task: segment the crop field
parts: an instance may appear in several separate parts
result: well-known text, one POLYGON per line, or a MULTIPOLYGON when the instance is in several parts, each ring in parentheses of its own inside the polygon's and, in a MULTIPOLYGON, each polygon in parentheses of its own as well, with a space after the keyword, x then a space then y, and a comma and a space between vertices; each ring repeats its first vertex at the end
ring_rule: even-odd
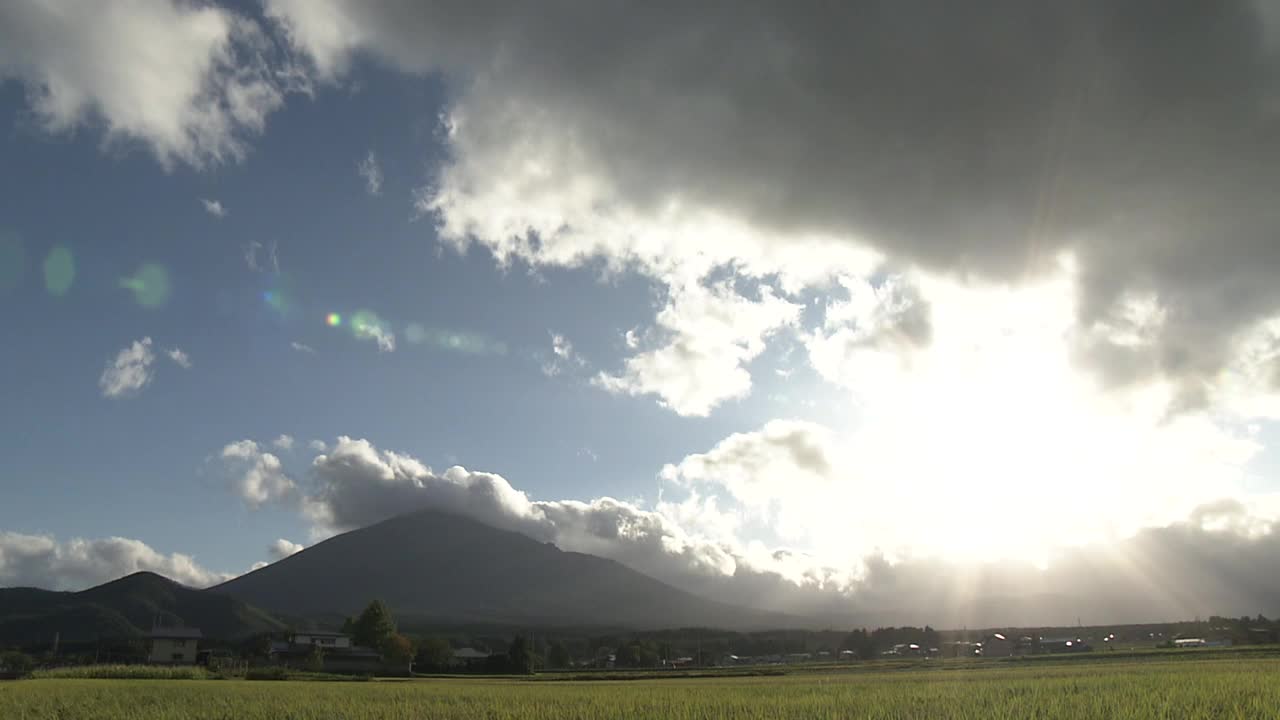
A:
POLYGON ((35 679, 0 683, 0 719, 20 720, 93 718, 99 720, 269 720, 497 719, 724 718, 939 718, 944 719, 1041 718, 1190 719, 1271 718, 1280 713, 1280 659, 1224 659, 1166 660, 970 667, 936 663, 930 668, 796 674, 787 676, 575 681, 472 679, 423 679, 344 683, 310 681, 35 679))

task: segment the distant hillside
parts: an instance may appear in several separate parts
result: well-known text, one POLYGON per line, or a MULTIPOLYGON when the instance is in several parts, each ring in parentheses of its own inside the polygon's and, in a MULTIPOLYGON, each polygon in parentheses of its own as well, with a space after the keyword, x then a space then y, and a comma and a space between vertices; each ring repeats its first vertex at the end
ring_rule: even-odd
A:
POLYGON ((206 637, 232 639, 263 631, 283 629, 283 623, 260 610, 224 594, 192 589, 153 573, 139 572, 81 592, 58 592, 29 588, 0 588, 0 646, 49 643, 56 632, 64 643, 90 642, 98 638, 125 638, 145 635, 154 623, 171 624, 181 623, 200 628, 206 637))
POLYGON ((654 628, 709 626, 728 628, 758 628, 788 624, 784 616, 713 602, 677 589, 605 558, 565 551, 515 532, 500 530, 469 519, 436 511, 424 511, 403 515, 326 540, 296 554, 213 589, 289 617, 314 617, 356 613, 373 598, 383 599, 398 615, 442 622, 466 622, 654 628))

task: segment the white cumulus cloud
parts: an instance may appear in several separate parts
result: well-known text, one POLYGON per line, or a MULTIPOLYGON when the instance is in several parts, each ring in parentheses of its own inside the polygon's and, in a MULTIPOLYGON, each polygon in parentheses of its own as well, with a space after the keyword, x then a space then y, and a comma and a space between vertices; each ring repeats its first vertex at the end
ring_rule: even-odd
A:
POLYGON ((282 94, 265 59, 270 42, 255 22, 222 6, 173 0, 109 0, 95 4, 92 13, 73 0, 19 0, 0 4, 0 77, 16 78, 26 85, 28 100, 40 124, 51 133, 69 132, 82 125, 103 125, 106 143, 142 143, 168 168, 180 162, 199 167, 237 160, 247 152, 247 139, 262 132, 267 116, 282 104, 282 94))
POLYGON ((287 540, 280 537, 268 546, 268 553, 272 560, 279 560, 294 554, 304 549, 304 545, 287 540))
POLYGON ((121 537, 90 539, 74 538, 63 542, 49 535, 34 535, 0 531, 0 586, 31 586, 57 590, 81 590, 134 572, 145 571, 155 572, 188 586, 204 587, 231 579, 231 575, 211 571, 199 565, 193 557, 179 553, 163 554, 140 540, 121 537))
POLYGON ((594 378, 597 385, 611 391, 633 394, 656 394, 661 403, 681 415, 704 416, 725 401, 746 396, 752 384, 746 364, 763 352, 766 339, 781 328, 793 325, 799 320, 800 306, 777 296, 766 286, 760 287, 758 300, 743 296, 726 283, 709 286, 697 284, 672 292, 667 304, 657 315, 659 346, 628 358, 622 373, 615 375, 602 372, 594 378))
POLYGON ((151 382, 153 375, 152 366, 155 358, 150 337, 144 337, 123 349, 107 365, 99 379, 99 385, 105 398, 121 398, 137 393, 151 382))
POLYGON ((220 219, 227 215, 227 211, 220 201, 203 198, 200 199, 201 203, 208 214, 220 219))
POLYGON ((236 490, 242 499, 251 507, 255 507, 292 496, 297 485, 286 473, 278 456, 263 450, 257 442, 246 439, 230 443, 221 450, 220 456, 232 474, 236 490))

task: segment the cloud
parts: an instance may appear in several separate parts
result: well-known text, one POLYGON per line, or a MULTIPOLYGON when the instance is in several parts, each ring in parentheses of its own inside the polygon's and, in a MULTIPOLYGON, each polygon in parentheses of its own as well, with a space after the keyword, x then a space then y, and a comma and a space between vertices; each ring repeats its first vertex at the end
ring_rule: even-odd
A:
POLYGON ((192 368, 192 363, 187 353, 177 348, 165 350, 166 356, 177 365, 185 369, 192 368))
POLYGON ((192 587, 204 587, 231 579, 231 575, 210 571, 199 565, 193 557, 179 553, 163 554, 139 540, 120 537, 60 541, 50 535, 31 535, 0 531, 0 586, 32 586, 58 590, 79 590, 139 571, 155 572, 192 587))
POLYGON ((271 443, 277 448, 286 451, 291 450, 294 445, 294 439, 292 436, 285 434, 281 434, 271 443))
POLYGON ((1263 4, 1246 0, 1173 6, 984 1, 974 5, 848 2, 813 10, 765 2, 722 7, 691 5, 656 14, 641 4, 532 8, 510 3, 500 12, 472 13, 443 3, 272 0, 267 7, 322 77, 337 78, 358 54, 406 72, 446 74, 459 88, 442 116, 449 160, 420 194, 420 209, 435 218, 445 242, 486 246, 500 261, 573 266, 601 260, 611 269, 636 268, 672 288, 728 265, 741 278, 778 276, 783 291, 822 285, 838 274, 868 279, 861 266, 880 258, 900 267, 997 284, 1032 283, 1067 253, 1078 263, 1075 358, 1120 387, 1128 377, 1159 378, 1178 386, 1177 407, 1209 403, 1243 341, 1280 311, 1280 247, 1271 239, 1279 218, 1267 189, 1280 181, 1274 110, 1278 26, 1263 4), (1134 296, 1151 298, 1165 319, 1141 344, 1124 344, 1103 329, 1123 320, 1134 296))
POLYGON ((380 195, 383 181, 383 175, 374 151, 370 150, 367 154, 357 165, 357 170, 358 174, 365 182, 366 189, 369 195, 380 195))
POLYGON ((352 318, 351 326, 356 338, 374 340, 380 352, 394 352, 396 348, 396 337, 394 332, 384 323, 372 313, 358 313, 352 318))
POLYGON ((404 512, 432 508, 461 514, 498 527, 520 531, 539 540, 552 541, 564 549, 597 553, 645 567, 671 556, 670 563, 722 566, 727 557, 715 547, 694 545, 677 526, 663 516, 611 498, 601 498, 591 501, 532 501, 497 474, 470 471, 456 465, 438 474, 412 456, 379 449, 366 440, 340 437, 328 451, 312 460, 312 484, 300 507, 314 523, 319 537, 370 524, 404 512))
POLYGON ((554 377, 562 374, 572 368, 580 369, 586 367, 586 361, 575 351, 571 342, 561 334, 554 332, 550 334, 552 342, 552 357, 542 364, 541 369, 544 375, 548 377, 554 377))
POLYGON ((599 373, 594 383, 609 391, 634 395, 655 394, 661 403, 681 415, 705 416, 724 401, 747 396, 751 387, 751 377, 745 366, 763 351, 766 338, 781 328, 796 324, 801 306, 776 296, 768 286, 760 286, 758 301, 739 294, 729 282, 708 286, 695 283, 672 293, 657 319, 661 341, 659 346, 627 358, 622 374, 599 373))
POLYGON ((292 341, 290 344, 291 348, 297 351, 312 354, 316 351, 310 346, 300 342, 292 341))
POLYGON ((104 397, 111 398, 126 397, 137 393, 150 383, 153 376, 152 365, 155 357, 152 348, 151 337, 144 337, 121 350, 113 360, 109 362, 100 377, 99 384, 104 397))
POLYGON ((235 487, 242 500, 251 507, 257 507, 267 503, 279 501, 292 497, 297 487, 295 482, 286 474, 278 457, 272 453, 263 451, 256 442, 247 439, 227 444, 221 451, 219 456, 233 479, 235 487))
POLYGON ((268 553, 273 561, 282 559, 305 549, 304 545, 292 542, 286 539, 280 538, 273 542, 268 548, 268 553))
POLYGON ((201 202, 208 213, 213 216, 220 219, 226 216, 227 212, 220 201, 201 198, 201 202))
POLYGON ((266 272, 268 267, 273 274, 280 274, 278 255, 278 244, 274 240, 265 246, 257 241, 251 241, 244 246, 244 257, 248 268, 254 272, 266 272), (266 266, 259 262, 258 252, 265 249, 267 251, 266 266))
POLYGON ((267 60, 271 43, 255 22, 219 6, 165 0, 104 2, 88 15, 76 2, 54 1, 4 3, 0 11, 0 78, 16 78, 26 86, 28 101, 40 126, 50 133, 68 133, 83 125, 102 125, 106 144, 145 144, 166 169, 181 162, 199 168, 240 159, 247 151, 247 139, 262 132, 267 116, 282 105, 284 91, 277 85, 267 60))
POLYGON ((314 439, 308 442, 309 449, 321 453, 325 452, 327 447, 324 441, 318 439, 314 439))
POLYGON ((1280 496, 1232 496, 1231 473, 1213 469, 1220 452, 1184 430, 1171 430, 1164 447, 1148 446, 1151 476, 1130 484, 1121 473, 1052 486, 1032 485, 1021 495, 957 484, 948 474, 922 480, 908 465, 892 484, 869 481, 876 464, 864 460, 865 447, 820 424, 779 419, 755 431, 731 435, 706 452, 693 454, 661 470, 662 496, 650 506, 604 497, 587 500, 534 500, 499 475, 453 467, 438 473, 412 456, 378 448, 367 440, 341 437, 311 461, 309 478, 284 502, 310 518, 316 540, 410 511, 430 508, 459 514, 571 550, 609 557, 679 587, 720 600, 845 622, 1004 624, 1057 622, 1055 612, 1086 615, 1100 622, 1186 617, 1214 612, 1255 613, 1280 600, 1280 582, 1245 580, 1250 562, 1259 562, 1280 543, 1275 524, 1280 496), (1200 483, 1198 494, 1173 493, 1186 502, 1159 507, 1157 490, 1189 482, 1200 483), (1112 485, 1108 515, 1079 497, 1097 497, 1083 484, 1112 485), (1209 588, 1195 577, 1220 578, 1209 588))

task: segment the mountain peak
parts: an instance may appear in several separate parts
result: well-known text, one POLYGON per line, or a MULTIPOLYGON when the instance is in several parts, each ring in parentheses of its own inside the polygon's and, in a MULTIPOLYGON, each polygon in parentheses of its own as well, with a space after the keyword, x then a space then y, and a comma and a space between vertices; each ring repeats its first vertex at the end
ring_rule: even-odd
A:
POLYGON ((780 616, 706 600, 660 582, 612 560, 566 551, 514 531, 499 529, 470 518, 436 510, 421 510, 403 514, 370 526, 338 535, 261 569, 219 585, 218 590, 282 615, 354 614, 372 599, 383 599, 399 616, 439 622, 529 623, 547 625, 591 625, 649 628, 688 626, 755 627, 784 624, 780 616))

